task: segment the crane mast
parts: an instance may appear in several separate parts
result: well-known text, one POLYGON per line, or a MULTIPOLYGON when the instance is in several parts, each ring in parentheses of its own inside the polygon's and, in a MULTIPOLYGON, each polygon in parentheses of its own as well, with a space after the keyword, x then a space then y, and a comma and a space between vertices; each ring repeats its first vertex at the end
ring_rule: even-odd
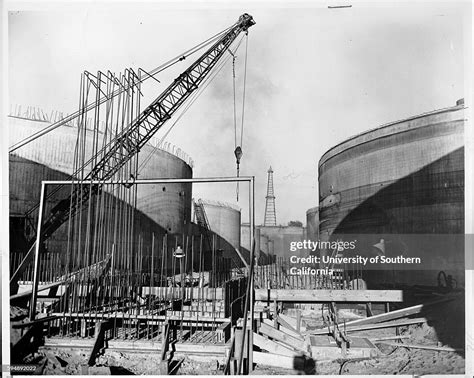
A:
MULTIPOLYGON (((239 20, 187 69, 181 74, 147 107, 141 113, 127 128, 98 152, 96 156, 102 156, 83 179, 103 181, 111 179, 126 163, 136 155, 157 131, 164 125, 205 79, 241 32, 247 32, 248 28, 255 24, 251 15, 245 13, 239 17, 239 20)), ((86 203, 90 198, 101 190, 100 185, 76 185, 70 196, 60 201, 51 211, 42 228, 40 239, 43 241, 53 234, 59 227, 80 210, 76 203, 86 203)), ((36 239, 34 237, 28 252, 10 281, 10 286, 15 285, 18 278, 26 267, 33 254, 36 239)))

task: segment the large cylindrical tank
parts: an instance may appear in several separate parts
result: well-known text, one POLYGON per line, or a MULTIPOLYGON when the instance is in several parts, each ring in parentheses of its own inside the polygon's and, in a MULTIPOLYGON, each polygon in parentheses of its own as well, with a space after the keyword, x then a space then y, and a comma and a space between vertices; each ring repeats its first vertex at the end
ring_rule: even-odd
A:
POLYGON ((375 273, 368 275, 372 283, 436 284, 439 271, 443 270, 461 285, 464 279, 464 136, 464 101, 459 101, 455 106, 431 112, 388 124, 350 138, 327 151, 319 161, 320 222, 319 227, 321 240, 333 240, 350 235, 356 242, 356 251, 347 251, 354 254, 421 257, 422 264, 389 264, 373 266, 375 273))
MULTIPOLYGON (((139 186, 137 192, 137 208, 142 211, 163 227, 170 233, 178 233, 183 232, 184 226, 190 222, 191 218, 192 188, 192 183, 174 183, 172 184, 150 184, 139 186)), ((181 150, 173 150, 174 147, 166 145, 168 150, 158 149, 148 144, 142 149, 139 162, 147 156, 152 156, 140 174, 139 179, 154 178, 192 178, 192 167, 187 161, 182 159, 171 152, 181 154, 181 150)))
MULTIPOLYGON (((184 230, 183 226, 190 222, 191 213, 192 187, 191 182, 182 184, 152 185, 139 185, 137 191, 137 209, 143 212, 170 233, 180 233, 184 230)), ((65 125, 56 129, 15 151, 16 156, 56 171, 71 175, 74 170, 74 154, 78 133, 77 127, 65 125)), ((140 179, 151 178, 192 178, 192 161, 180 150, 166 143, 162 148, 156 148, 149 143, 143 147, 139 155, 138 166, 140 179)), ((48 126, 49 122, 34 120, 10 116, 9 121, 10 145, 15 143, 31 135, 48 126)), ((25 208, 14 202, 11 206, 17 212, 23 212, 34 202, 25 198, 25 208)), ((91 148, 93 136, 91 130, 86 131, 86 150, 91 148)), ((41 175, 34 174, 31 180, 35 179, 38 192, 41 175)), ((12 194, 21 188, 9 186, 12 194)), ((85 155, 90 156, 91 152, 86 151, 85 155)), ((15 161, 10 169, 15 169, 15 161)))
MULTIPOLYGON (((74 222, 81 222, 80 227, 73 226, 74 236, 70 234, 70 225, 67 221, 47 239, 45 253, 40 262, 45 265, 48 271, 55 270, 59 275, 69 264, 71 269, 77 269, 86 263, 66 256, 80 256, 82 251, 88 251, 87 255, 92 256, 88 263, 92 263, 113 251, 119 257, 133 250, 133 255, 144 254, 143 264, 148 266, 153 237, 157 246, 165 233, 180 234, 188 228, 183 226, 190 223, 191 203, 191 183, 182 184, 137 186, 137 202, 127 196, 125 187, 120 187, 121 194, 117 197, 105 187, 103 195, 94 197, 90 207, 74 218, 74 222), (102 224, 111 225, 117 232, 91 232, 87 223, 89 209, 96 211, 93 223, 98 231, 102 224), (98 234, 102 238, 100 242, 88 243, 84 236, 89 232, 94 239, 98 234), (64 253, 68 248, 73 248, 74 252, 64 253)), ((16 268, 27 250, 28 240, 32 237, 37 226, 38 211, 33 211, 30 216, 24 217, 26 213, 39 202, 41 185, 42 180, 68 180, 75 169, 75 150, 78 137, 78 127, 71 125, 64 125, 22 147, 9 156, 10 239, 11 269, 16 268)), ((146 144, 142 149, 138 160, 139 178, 192 178, 191 160, 181 151, 170 145, 159 148, 146 144)), ((9 122, 10 145, 30 136, 48 126, 50 122, 43 121, 29 110, 29 119, 17 114, 8 118, 9 122)), ((71 189, 67 186, 47 201, 45 208, 46 215, 62 200, 69 196, 71 189)), ((93 139, 92 130, 86 130, 85 144, 86 148, 85 156, 90 157, 93 139)), ((26 271, 21 279, 31 279, 31 271, 26 271)), ((47 280, 55 278, 50 274, 40 279, 47 280)), ((99 131, 98 135, 99 141, 103 134, 99 131)))
POLYGON ((307 239, 309 239, 313 241, 317 241, 319 238, 319 207, 315 207, 308 209, 306 212, 306 235, 307 239))
POLYGON ((230 204, 216 201, 206 200, 202 200, 210 229, 224 239, 237 250, 240 250, 241 220, 241 212, 239 208, 230 204))
MULTIPOLYGON (((131 248, 139 254, 142 248, 145 254, 149 253, 154 236, 158 241, 167 232, 149 217, 124 201, 120 200, 105 191, 99 198, 94 197, 91 207, 84 209, 81 214, 76 215, 73 222, 67 221, 45 241, 45 252, 41 258, 40 280, 49 281, 65 273, 67 264, 72 268, 78 269, 84 267, 85 261, 78 262, 69 257, 81 255, 81 251, 88 251, 91 257, 90 264, 94 263, 113 251, 119 256, 131 248), (112 238, 113 231, 103 234, 99 237, 100 241, 92 244, 88 243, 85 236, 88 232, 96 237, 100 234, 93 232, 104 224, 114 224, 122 219, 125 213, 133 218, 134 232, 131 224, 118 226, 118 233, 112 238), (103 204, 102 211, 96 211, 97 217, 90 225, 87 221, 90 209, 97 209, 99 204, 103 204), (70 227, 74 230, 73 236, 70 227), (141 245, 139 240, 144 241, 141 245)), ((68 180, 68 175, 45 165, 11 154, 9 158, 10 214, 10 262, 11 274, 16 269, 28 249, 28 240, 32 238, 37 225, 37 212, 33 212, 30 217, 25 217, 25 212, 40 201, 41 180, 68 180)), ((70 192, 69 188, 65 187, 45 202, 45 215, 49 213, 59 200, 67 197, 70 192)), ((32 279, 31 265, 20 279, 28 281, 32 279)))

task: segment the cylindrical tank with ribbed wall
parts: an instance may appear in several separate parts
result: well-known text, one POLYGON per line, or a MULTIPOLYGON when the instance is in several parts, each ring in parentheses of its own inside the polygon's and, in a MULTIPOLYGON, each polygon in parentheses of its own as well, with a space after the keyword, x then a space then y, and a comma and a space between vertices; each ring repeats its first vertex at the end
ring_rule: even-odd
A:
MULTIPOLYGON (((171 233, 183 233, 183 225, 190 222, 191 210, 192 184, 188 183, 182 184, 152 185, 143 185, 138 187, 137 209, 142 211, 157 223, 171 233)), ((74 170, 74 154, 78 133, 77 127, 69 126, 62 126, 54 130, 15 151, 17 156, 67 174, 72 174, 74 170)), ((192 178, 192 170, 190 159, 186 159, 184 153, 167 144, 164 149, 156 148, 151 145, 146 145, 139 154, 139 178, 192 178)), ((10 145, 32 135, 47 126, 48 122, 34 121, 17 117, 9 117, 9 123, 10 145)), ((91 147, 93 135, 91 131, 87 129, 86 146, 91 147)), ((25 208, 14 210, 19 212, 28 210, 25 208)), ((85 156, 90 156, 91 153, 86 151, 85 156)), ((17 188, 10 188, 14 193, 17 188)))
POLYGON ((306 212, 306 235, 307 239, 309 239, 313 241, 317 241, 319 238, 319 207, 315 207, 308 209, 306 212))
MULTIPOLYGON (((85 260, 79 263, 68 257, 66 251, 72 252, 69 256, 76 256, 86 249, 90 251, 91 263, 100 258, 100 251, 104 254, 110 253, 114 249, 119 256, 131 247, 138 252, 140 248, 139 239, 143 241, 145 254, 149 252, 153 236, 158 241, 167 232, 149 217, 108 193, 104 192, 101 196, 101 200, 96 202, 89 208, 84 208, 82 212, 76 215, 75 220, 81 219, 79 230, 76 223, 67 221, 46 240, 45 244, 47 253, 43 255, 41 261, 50 271, 40 271, 40 280, 49 281, 53 276, 48 274, 63 274, 67 265, 75 264, 76 269, 83 268, 85 260), (136 232, 132 232, 132 228, 123 224, 119 226, 116 236, 112 237, 113 231, 102 235, 99 242, 91 244, 86 242, 86 235, 88 231, 96 237, 100 234, 90 230, 107 222, 114 225, 116 220, 121 219, 124 214, 133 214, 133 222, 136 232), (96 209, 99 203, 104 205, 105 212, 89 224, 87 220, 91 209, 96 209), (71 238, 71 226, 75 232, 71 238), (89 250, 86 244, 90 244, 89 250)), ((25 213, 39 202, 40 197, 41 181, 68 180, 69 175, 39 163, 11 154, 9 158, 10 214, 10 245, 11 273, 17 268, 19 263, 28 249, 28 241, 25 237, 31 239, 37 226, 37 212, 33 212, 30 219, 25 218, 25 213)), ((52 197, 45 202, 45 215, 49 213, 59 200, 66 198, 71 190, 66 186, 52 197)), ((22 278, 28 281, 32 278, 31 265, 22 278)), ((46 193, 50 193, 57 187, 48 185, 46 193)), ((99 210, 96 214, 101 214, 99 210)))
MULTIPOLYGON (((192 183, 174 183, 172 184, 150 184, 139 186, 137 190, 137 208, 142 211, 163 227, 170 233, 179 233, 184 231, 184 225, 191 221, 192 183)), ((142 149, 139 162, 143 158, 150 155, 154 156, 144 167, 139 176, 140 179, 153 178, 192 178, 192 167, 181 159, 166 151, 154 148, 153 146, 147 145, 142 149)))
POLYGON ((201 200, 203 204, 210 229, 224 239, 237 250, 240 250, 241 218, 241 211, 235 206, 226 203, 208 200, 201 200))
POLYGON ((356 238, 357 250, 349 252, 372 255, 421 257, 422 264, 385 264, 365 269, 375 269, 367 278, 374 284, 385 283, 436 284, 437 273, 442 270, 448 275, 452 275, 460 286, 464 280, 464 165, 464 104, 462 100, 454 106, 391 123, 355 136, 335 146, 323 155, 319 163, 319 221, 320 240, 335 240, 344 235, 356 238))

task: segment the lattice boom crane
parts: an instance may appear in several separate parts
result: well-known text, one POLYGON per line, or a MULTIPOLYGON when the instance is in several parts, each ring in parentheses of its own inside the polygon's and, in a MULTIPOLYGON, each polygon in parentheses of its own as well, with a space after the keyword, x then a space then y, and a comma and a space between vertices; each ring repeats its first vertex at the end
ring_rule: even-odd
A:
MULTIPOLYGON (((253 18, 248 14, 243 14, 235 24, 225 33, 203 54, 185 71, 168 86, 127 128, 97 154, 97 156, 102 156, 83 180, 107 180, 112 178, 131 158, 137 154, 150 139, 171 117, 198 87, 204 80, 241 32, 247 32, 248 28, 255 24, 253 18)), ((79 210, 76 206, 71 206, 71 203, 86 203, 90 197, 99 191, 99 186, 79 185, 69 197, 61 201, 52 210, 50 215, 46 220, 42 228, 41 240, 45 240, 50 236, 64 223, 79 210)), ((10 281, 10 286, 16 285, 18 278, 32 258, 35 244, 33 240, 30 249, 10 281)))

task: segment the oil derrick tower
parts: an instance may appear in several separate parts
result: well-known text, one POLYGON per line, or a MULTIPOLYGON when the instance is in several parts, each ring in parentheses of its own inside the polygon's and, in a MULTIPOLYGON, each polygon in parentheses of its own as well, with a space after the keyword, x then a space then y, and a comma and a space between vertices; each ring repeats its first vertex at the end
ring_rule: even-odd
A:
POLYGON ((264 226, 276 226, 276 220, 275 199, 273 185, 273 171, 271 165, 268 171, 267 191, 264 221, 264 226))

